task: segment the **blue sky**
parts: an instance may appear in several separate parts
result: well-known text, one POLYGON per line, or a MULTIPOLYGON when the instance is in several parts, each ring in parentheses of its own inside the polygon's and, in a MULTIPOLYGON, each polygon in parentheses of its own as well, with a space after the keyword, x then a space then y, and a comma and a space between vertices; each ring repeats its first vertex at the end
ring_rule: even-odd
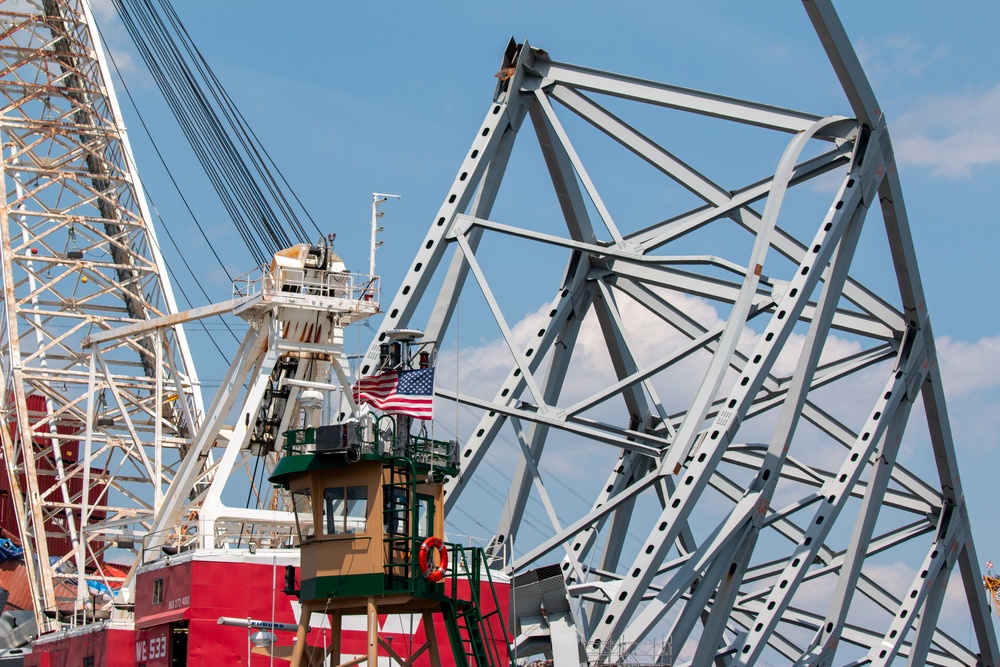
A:
MULTIPOLYGON (((219 2, 173 1, 199 47, 324 231, 338 233, 337 249, 356 271, 367 267, 369 202, 372 191, 397 193, 403 198, 388 205, 378 265, 387 302, 417 249, 489 105, 503 48, 511 35, 548 51, 554 59, 821 114, 851 113, 802 7, 797 3, 563 2, 333 3, 219 2)), ((1000 445, 1000 317, 992 268, 1000 234, 993 197, 1000 174, 1000 49, 993 33, 1000 20, 1000 2, 966 2, 958 9, 943 3, 887 1, 838 3, 838 8, 888 119, 949 394, 951 414, 980 558, 1000 558, 1000 536, 994 528, 996 477, 990 464, 1000 445)), ((122 29, 114 23, 107 0, 96 3, 104 31, 161 149, 175 162, 173 170, 234 275, 250 269, 251 260, 207 188, 199 168, 184 150, 122 29)), ((145 183, 165 224, 181 238, 191 239, 191 220, 178 202, 127 104, 123 104, 145 183)), ((216 299, 229 298, 229 281, 189 242, 183 249, 196 267, 196 278, 178 273, 179 282, 189 290, 198 279, 216 299)), ((223 374, 221 363, 209 353, 199 371, 209 383, 223 374)), ((699 147, 707 162, 718 159, 728 147, 722 138, 699 147)), ((875 268, 889 265, 889 256, 863 258, 875 268)), ((528 300, 525 315, 542 305, 528 300)))

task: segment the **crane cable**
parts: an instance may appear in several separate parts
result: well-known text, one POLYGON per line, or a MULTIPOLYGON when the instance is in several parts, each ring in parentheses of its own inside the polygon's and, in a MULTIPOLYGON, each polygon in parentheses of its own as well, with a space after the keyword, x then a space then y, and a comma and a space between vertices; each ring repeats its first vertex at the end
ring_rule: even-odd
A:
MULTIPOLYGON (((239 200, 243 198, 245 187, 226 175, 227 170, 231 173, 230 156, 225 155, 219 143, 222 137, 211 132, 212 116, 203 106, 199 109, 199 98, 204 99, 189 83, 184 83, 185 75, 181 70, 186 68, 178 53, 173 58, 166 55, 170 52, 163 35, 152 32, 145 38, 136 20, 149 24, 149 16, 139 13, 137 19, 127 10, 121 0, 116 1, 121 17, 136 46, 206 174, 252 255, 256 263, 263 264, 267 255, 255 239, 241 211, 239 200), (231 184, 231 190, 226 188, 227 179, 231 184), (158 58, 154 52, 162 55, 158 58)), ((193 77, 189 73, 186 77, 188 82, 194 82, 193 77)))
MULTIPOLYGON (((112 66, 117 74, 131 106, 135 112, 146 136, 150 142, 160 162, 206 244, 230 282, 233 280, 214 246, 208 237, 201 223, 181 189, 168 165, 127 85, 120 69, 110 49, 106 49, 112 66)), ((194 279, 194 283, 206 301, 211 301, 202 281, 198 280, 193 269, 178 244, 170 228, 161 217, 146 188, 152 210, 160 220, 160 225, 187 271, 194 279)), ((173 277, 175 286, 182 298, 190 309, 196 306, 185 290, 175 271, 168 265, 167 272, 173 277)), ((205 332, 210 342, 226 363, 230 364, 229 358, 219 345, 217 340, 210 333, 204 321, 199 319, 198 323, 205 332)), ((223 318, 222 325, 238 343, 240 338, 223 318)), ((107 44, 99 26, 97 27, 101 40, 107 44)))
POLYGON ((158 0, 163 12, 158 11, 153 0, 113 0, 129 34, 212 185, 254 259, 259 264, 267 263, 275 252, 297 243, 307 242, 310 238, 302 219, 308 220, 317 235, 320 230, 242 115, 191 38, 169 0, 158 0))

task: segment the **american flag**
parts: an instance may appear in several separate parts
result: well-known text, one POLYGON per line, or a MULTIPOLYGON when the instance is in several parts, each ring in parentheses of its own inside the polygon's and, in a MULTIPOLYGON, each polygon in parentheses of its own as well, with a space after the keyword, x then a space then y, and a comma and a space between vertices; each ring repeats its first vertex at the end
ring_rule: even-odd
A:
POLYGON ((993 563, 991 560, 986 562, 986 567, 988 570, 992 570, 993 568, 993 563))
POLYGON ((420 419, 433 419, 433 400, 434 368, 394 371, 360 379, 354 388, 355 399, 359 402, 368 404, 386 413, 405 415, 420 419))

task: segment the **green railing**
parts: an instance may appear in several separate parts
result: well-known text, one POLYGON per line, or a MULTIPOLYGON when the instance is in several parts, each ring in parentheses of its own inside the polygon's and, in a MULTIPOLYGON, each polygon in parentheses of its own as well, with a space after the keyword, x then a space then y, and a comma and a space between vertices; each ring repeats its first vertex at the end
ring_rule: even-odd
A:
MULTIPOLYGON (((442 582, 434 584, 425 578, 419 562, 420 549, 428 537, 419 535, 419 508, 416 495, 417 479, 417 463, 412 457, 384 457, 383 480, 384 522, 389 529, 383 537, 383 544, 387 554, 384 573, 384 590, 416 597, 441 600, 447 623, 450 641, 458 667, 467 667, 471 661, 478 667, 501 667, 509 663, 510 641, 501 607, 483 549, 462 546, 456 543, 443 543, 449 557, 442 582), (482 610, 484 582, 493 609, 484 616, 482 610), (467 586, 467 591, 462 590, 463 580, 467 586), (502 655, 504 646, 508 655, 502 655)), ((411 443, 416 448, 427 447, 430 455, 434 455, 433 449, 441 444, 422 437, 411 443)))
MULTIPOLYGON (((407 435, 404 439, 397 438, 395 419, 389 415, 382 415, 372 424, 347 423, 338 427, 347 429, 346 436, 351 444, 344 450, 353 456, 404 457, 421 466, 439 469, 444 476, 456 476, 459 471, 457 441, 443 441, 415 435, 407 435)), ((314 427, 285 431, 284 455, 301 455, 315 453, 318 429, 314 427)))
POLYGON ((451 562, 456 566, 450 568, 448 574, 451 586, 451 597, 458 607, 456 615, 461 622, 464 617, 473 655, 480 667, 491 666, 514 665, 510 650, 511 642, 501 610, 500 602, 493 584, 491 571, 486 560, 484 549, 476 547, 468 548, 455 544, 448 546, 455 551, 451 562), (482 583, 487 583, 487 590, 491 599, 493 610, 485 615, 482 614, 482 583), (468 581, 469 591, 468 599, 460 597, 458 583, 463 574, 468 581), (499 646, 507 647, 506 660, 501 654, 499 646), (496 622, 489 622, 495 618, 496 622))
POLYGON ((386 535, 384 542, 389 548, 400 547, 407 548, 410 556, 405 562, 386 565, 386 590, 418 597, 440 598, 445 604, 450 641, 457 665, 470 664, 470 657, 477 667, 500 667, 513 664, 510 657, 510 637, 483 548, 465 547, 456 543, 445 543, 449 558, 449 564, 443 581, 438 585, 432 584, 425 579, 419 567, 419 550, 425 538, 386 535), (482 613, 485 593, 492 608, 486 615, 482 613), (460 585, 464 580, 468 591, 463 591, 460 585), (507 647, 506 657, 500 647, 507 647))

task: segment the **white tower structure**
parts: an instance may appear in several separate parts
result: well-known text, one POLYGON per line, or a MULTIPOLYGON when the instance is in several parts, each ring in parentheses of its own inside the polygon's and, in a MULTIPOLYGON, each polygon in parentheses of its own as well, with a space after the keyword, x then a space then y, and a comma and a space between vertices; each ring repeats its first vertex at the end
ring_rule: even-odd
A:
POLYGON ((133 536, 151 521, 203 411, 196 374, 183 332, 167 323, 130 335, 127 328, 177 311, 90 9, 82 0, 26 0, 0 4, 2 72, 0 76, 0 133, 4 197, 0 205, 0 248, 3 280, 2 371, 4 397, 0 428, 7 474, 4 516, 20 529, 40 629, 58 608, 75 605, 55 593, 62 581, 74 581, 79 600, 88 596, 84 573, 104 579, 103 553, 114 545, 133 547, 133 536), (102 334, 117 327, 126 333, 94 342, 102 334))
POLYGON ((284 452, 283 432, 312 425, 319 404, 326 408, 330 421, 342 422, 360 416, 352 392, 344 346, 344 327, 379 313, 379 278, 350 272, 331 247, 300 244, 276 254, 270 266, 261 267, 236 281, 233 302, 204 309, 203 313, 229 311, 247 321, 250 326, 176 476, 148 533, 147 548, 219 548, 252 542, 272 548, 293 547, 294 516, 287 497, 281 498, 266 480, 284 452), (252 506, 234 504, 228 492, 238 488, 246 495, 245 471, 250 475, 251 493, 257 497, 252 506), (238 416, 233 425, 225 421, 232 413, 238 416))

